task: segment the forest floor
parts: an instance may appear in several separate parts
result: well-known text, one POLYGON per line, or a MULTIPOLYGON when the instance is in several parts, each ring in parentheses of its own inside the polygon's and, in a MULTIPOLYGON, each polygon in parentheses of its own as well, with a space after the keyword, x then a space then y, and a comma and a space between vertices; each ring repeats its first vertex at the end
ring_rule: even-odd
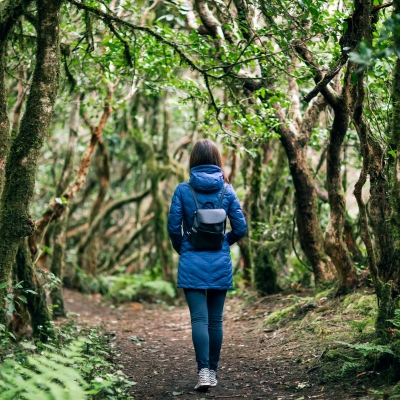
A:
POLYGON ((128 303, 115 307, 98 295, 87 295, 65 290, 66 309, 76 314, 81 326, 101 326, 103 331, 112 336, 119 357, 115 361, 136 384, 129 393, 137 400, 152 399, 235 399, 240 398, 255 399, 319 399, 323 400, 380 399, 372 390, 383 386, 375 374, 364 371, 350 371, 342 380, 340 373, 343 363, 339 357, 342 350, 336 350, 336 341, 355 336, 348 322, 355 320, 360 311, 367 310, 373 295, 365 290, 353 295, 352 301, 336 299, 329 301, 325 297, 309 298, 311 291, 296 295, 276 295, 258 299, 228 298, 225 308, 224 321, 224 339, 218 376, 218 386, 205 393, 194 392, 193 388, 197 381, 195 357, 191 339, 190 317, 186 306, 169 306, 161 304, 128 303), (265 325, 265 319, 277 310, 270 321, 278 323, 265 325))

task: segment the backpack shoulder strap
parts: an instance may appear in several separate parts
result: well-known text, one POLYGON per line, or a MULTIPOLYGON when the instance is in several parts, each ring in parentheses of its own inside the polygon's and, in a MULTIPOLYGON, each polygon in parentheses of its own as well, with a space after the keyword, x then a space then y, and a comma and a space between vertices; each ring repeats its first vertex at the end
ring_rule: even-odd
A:
POLYGON ((194 200, 195 200, 196 208, 199 209, 199 205, 196 197, 195 192, 193 188, 190 184, 189 182, 188 184, 190 189, 192 193, 194 200))
POLYGON ((224 197, 227 186, 227 185, 225 182, 224 185, 223 189, 218 205, 217 209, 218 207, 218 209, 221 208, 221 207, 224 197))

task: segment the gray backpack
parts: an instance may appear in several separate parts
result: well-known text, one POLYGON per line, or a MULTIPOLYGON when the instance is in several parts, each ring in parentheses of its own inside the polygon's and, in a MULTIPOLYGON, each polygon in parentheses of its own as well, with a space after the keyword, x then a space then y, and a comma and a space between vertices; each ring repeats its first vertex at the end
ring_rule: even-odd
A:
POLYGON ((197 210, 195 212, 194 220, 192 228, 190 232, 188 232, 190 241, 193 247, 198 250, 217 250, 222 249, 226 226, 226 219, 227 215, 225 210, 221 207, 227 186, 225 183, 223 189, 217 208, 216 209, 212 202, 206 202, 204 205, 208 203, 212 204, 213 208, 211 209, 200 208, 193 187, 189 184, 190 189, 194 198, 197 210))

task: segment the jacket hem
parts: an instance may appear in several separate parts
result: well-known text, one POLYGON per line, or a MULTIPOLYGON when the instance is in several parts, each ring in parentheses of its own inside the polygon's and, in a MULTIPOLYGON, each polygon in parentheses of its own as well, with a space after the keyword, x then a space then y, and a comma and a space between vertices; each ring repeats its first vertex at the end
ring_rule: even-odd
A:
POLYGON ((231 290, 234 288, 231 286, 197 286, 195 287, 191 285, 178 285, 177 288, 188 289, 209 290, 207 289, 225 290, 231 290))

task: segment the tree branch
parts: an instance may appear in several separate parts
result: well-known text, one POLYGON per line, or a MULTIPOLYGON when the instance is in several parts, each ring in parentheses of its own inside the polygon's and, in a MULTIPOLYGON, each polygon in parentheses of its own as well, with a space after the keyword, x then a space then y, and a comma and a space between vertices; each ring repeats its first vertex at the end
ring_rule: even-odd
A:
POLYGON ((311 102, 307 108, 301 126, 301 140, 308 142, 311 134, 322 111, 326 108, 327 104, 324 97, 321 94, 314 98, 311 102))
POLYGON ((64 212, 67 204, 75 197, 76 193, 80 190, 86 179, 91 162, 92 156, 107 121, 112 111, 110 103, 113 93, 113 89, 110 84, 106 102, 105 102, 103 112, 98 125, 93 131, 90 140, 89 145, 82 159, 79 170, 75 179, 64 191, 60 197, 65 200, 60 204, 58 199, 53 201, 42 215, 35 223, 36 227, 36 231, 29 239, 30 248, 32 255, 36 255, 37 251, 37 244, 41 239, 49 223, 59 218, 64 212))
MULTIPOLYGON (((314 79, 317 84, 324 80, 324 76, 318 65, 316 63, 311 52, 299 41, 296 41, 294 45, 295 51, 300 55, 302 59, 313 71, 314 75, 314 79)), ((325 86, 320 85, 319 90, 324 96, 330 105, 334 108, 338 105, 341 100, 339 95, 330 87, 326 85, 330 82, 327 82, 325 86)))
POLYGON ((150 193, 150 189, 147 189, 141 192, 125 198, 116 200, 110 203, 103 209, 101 213, 97 214, 87 231, 80 241, 78 245, 78 249, 82 249, 86 246, 90 239, 94 231, 96 231, 99 227, 101 222, 110 215, 113 211, 118 209, 122 207, 127 204, 140 201, 144 198, 150 193))

